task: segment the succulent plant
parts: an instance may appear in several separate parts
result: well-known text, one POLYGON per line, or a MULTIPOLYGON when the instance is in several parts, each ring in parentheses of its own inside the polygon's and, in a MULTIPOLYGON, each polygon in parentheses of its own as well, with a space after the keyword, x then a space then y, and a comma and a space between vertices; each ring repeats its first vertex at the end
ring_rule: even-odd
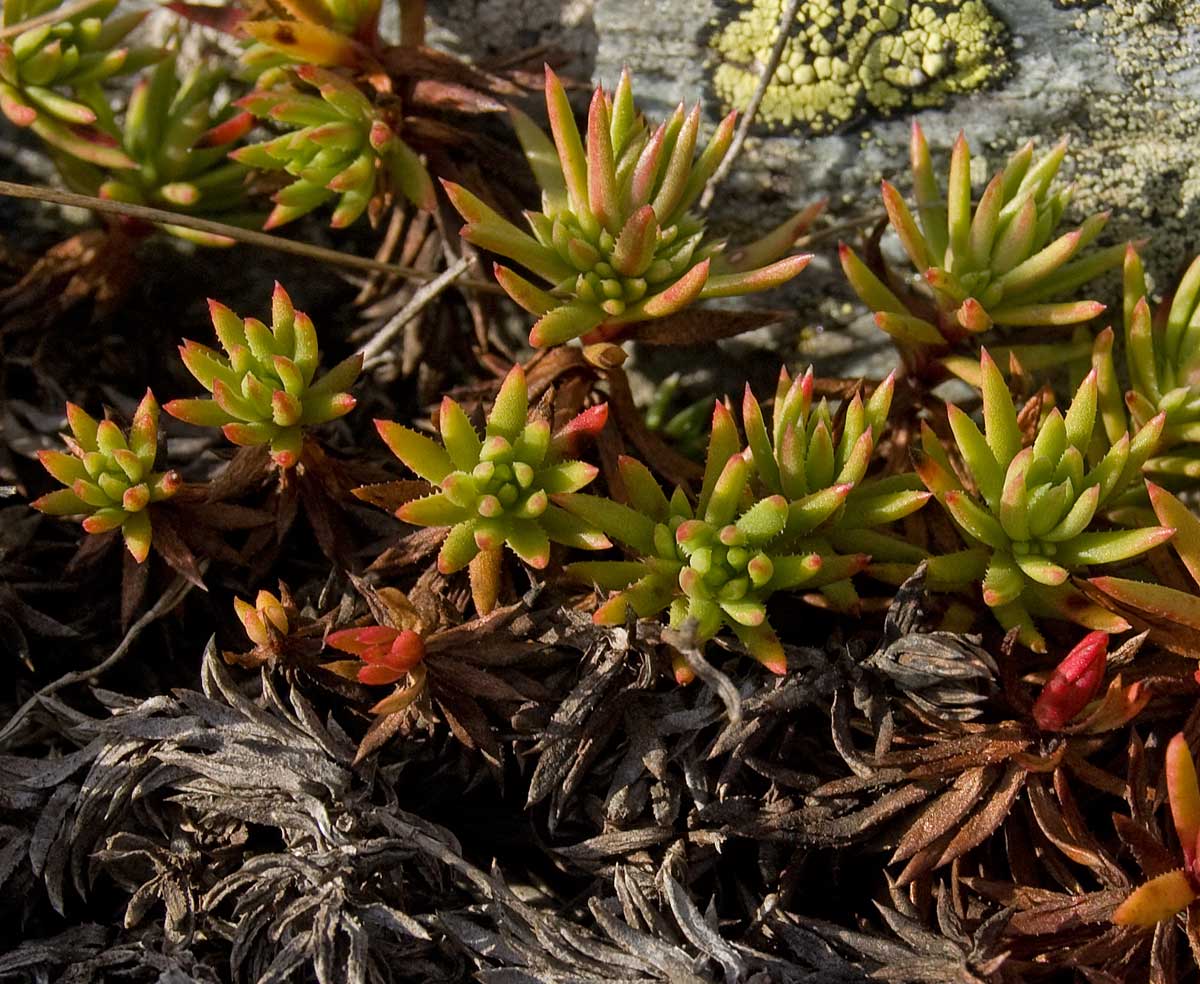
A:
POLYGON ((1113 913, 1113 923, 1149 929, 1161 922, 1170 921, 1200 898, 1200 792, 1194 759, 1184 734, 1180 732, 1172 738, 1167 747, 1165 759, 1165 781, 1170 812, 1184 862, 1181 868, 1158 875, 1134 890, 1113 913))
POLYGON ((353 82, 331 70, 308 65, 272 74, 272 81, 237 102, 255 116, 289 128, 281 136, 234 150, 229 156, 246 166, 268 171, 284 171, 295 179, 273 195, 276 205, 263 228, 271 229, 285 224, 329 202, 337 201, 330 224, 336 228, 349 226, 365 212, 375 221, 394 192, 399 192, 420 209, 433 210, 437 201, 432 181, 418 155, 398 136, 399 118, 377 107, 353 82))
MULTIPOLYGON (((817 552, 793 553, 786 550, 789 503, 783 494, 753 495, 754 468, 750 451, 743 452, 732 415, 719 401, 714 406, 711 436, 700 495, 694 508, 682 487, 676 487, 669 500, 644 464, 624 455, 618 468, 630 505, 580 493, 556 496, 555 502, 627 547, 632 559, 573 563, 566 568, 574 577, 615 593, 594 612, 597 624, 622 624, 630 613, 645 619, 669 608, 669 625, 676 630, 694 619, 696 643, 704 643, 725 627, 733 631, 753 657, 775 674, 786 673, 786 660, 781 643, 767 620, 766 603, 773 593, 819 583, 819 576, 839 581, 862 563, 839 558, 828 566, 817 552)), ((677 665, 677 676, 687 674, 677 665)))
POLYGON ((515 302, 538 317, 529 341, 538 347, 554 345, 600 330, 613 337, 623 326, 676 313, 698 299, 751 293, 776 286, 796 276, 812 258, 807 255, 783 256, 799 233, 792 218, 772 234, 738 252, 736 265, 720 255, 723 244, 706 239, 704 222, 690 210, 727 151, 733 136, 734 114, 725 118, 700 156, 693 160, 700 122, 700 106, 685 114, 682 103, 669 120, 652 131, 634 105, 630 76, 625 71, 614 94, 596 88, 589 110, 586 149, 559 78, 547 67, 545 93, 553 140, 521 112, 513 111, 514 126, 542 191, 542 211, 525 213, 533 235, 526 234, 461 185, 443 182, 452 202, 467 223, 460 234, 470 242, 518 263, 552 287, 545 290, 506 266, 495 265, 497 281, 515 302))
POLYGON ((597 474, 597 467, 578 460, 563 460, 578 436, 600 430, 606 420, 606 404, 590 407, 552 437, 549 421, 537 415, 530 419, 525 374, 518 364, 508 373, 497 395, 482 440, 460 405, 448 397, 443 399, 437 420, 443 444, 392 421, 376 420, 379 433, 392 452, 419 477, 439 488, 435 493, 407 502, 397 510, 397 517, 413 525, 449 528, 438 557, 438 570, 447 575, 469 566, 474 602, 480 615, 489 612, 497 601, 502 546, 506 545, 523 561, 539 571, 549 565, 551 541, 588 550, 611 546, 601 531, 551 502, 551 497, 585 488, 597 474))
MULTIPOLYGON (((226 75, 220 70, 196 66, 183 81, 178 78, 176 56, 169 55, 135 85, 120 125, 105 105, 96 127, 113 138, 132 166, 108 171, 68 154, 58 154, 57 163, 67 182, 77 190, 103 198, 178 211, 183 213, 237 221, 246 218, 245 185, 248 172, 244 166, 226 159, 230 149, 254 124, 251 115, 226 105, 214 110, 213 97, 226 75)), ((169 224, 167 232, 206 245, 231 245, 233 240, 169 224)))
POLYGON ((151 505, 174 496, 182 484, 176 471, 153 471, 158 451, 158 427, 159 407, 149 390, 137 407, 128 435, 123 434, 117 424, 108 418, 99 422, 75 404, 67 403, 67 419, 72 436, 63 435, 70 453, 48 450, 38 452, 39 459, 48 472, 66 487, 35 499, 31 506, 46 514, 59 516, 84 515, 82 526, 88 533, 99 534, 120 528, 129 552, 139 564, 148 556, 152 540, 151 505))
MULTIPOLYGON (((894 392, 894 375, 889 375, 865 402, 856 393, 847 404, 839 426, 826 399, 813 406, 813 369, 792 380, 785 367, 779 376, 770 430, 756 398, 747 384, 742 407, 750 458, 761 491, 783 497, 789 506, 784 536, 790 545, 805 552, 814 551, 827 560, 837 556, 858 567, 869 558, 880 564, 896 563, 914 565, 922 558, 919 550, 877 528, 918 511, 930 497, 914 475, 902 475, 876 480, 866 480, 876 443, 885 428, 894 392)), ((859 599, 849 579, 822 586, 822 592, 834 607, 852 608, 859 599)))
POLYGON ((356 658, 348 660, 337 660, 322 664, 324 670, 369 686, 376 686, 404 682, 389 695, 371 707, 371 712, 378 715, 399 713, 424 693, 426 674, 424 665, 425 645, 422 636, 413 629, 373 625, 330 632, 325 641, 330 646, 356 658))
POLYGON ((286 291, 277 282, 272 299, 272 324, 270 330, 258 319, 240 317, 216 300, 208 301, 212 322, 225 355, 188 339, 180 348, 181 358, 191 374, 212 394, 212 399, 176 399, 163 408, 176 418, 198 426, 220 426, 228 440, 242 446, 269 444, 272 457, 285 470, 299 461, 303 427, 324 423, 345 415, 356 405, 348 390, 362 370, 362 354, 351 355, 314 382, 319 356, 317 336, 311 320, 302 312, 295 310, 286 291))
POLYGON ((356 660, 325 664, 324 668, 369 685, 382 685, 394 683, 420 663, 425 653, 423 640, 418 633, 410 629, 398 629, 386 626, 373 625, 359 628, 351 628, 330 633, 325 640, 329 646, 357 657, 356 660))
POLYGON ((1096 529, 1108 503, 1140 480, 1140 468, 1153 452, 1164 424, 1161 414, 1131 437, 1124 433, 1102 456, 1092 454, 1098 403, 1097 373, 1093 369, 1080 385, 1065 416, 1056 407, 1040 422, 1032 445, 1025 448, 1016 408, 998 368, 985 349, 981 356, 984 432, 957 406, 947 405, 949 421, 970 488, 960 480, 946 453, 926 424, 923 430, 923 455, 915 467, 926 487, 937 497, 972 548, 961 555, 931 559, 930 572, 956 572, 948 578, 963 583, 982 577, 982 598, 1006 629, 1018 628, 1021 642, 1042 653, 1046 645, 1031 616, 1053 616, 1109 633, 1129 628, 1123 619, 1092 603, 1067 581, 1092 565, 1128 560, 1169 539, 1174 530, 1164 526, 1119 530, 1096 529))
POLYGON ((279 597, 267 590, 259 590, 252 604, 240 598, 234 598, 234 609, 248 636, 255 645, 260 647, 268 645, 274 633, 286 637, 290 627, 286 609, 279 597))
MULTIPOLYGON (((160 52, 149 48, 117 47, 144 18, 147 11, 130 12, 110 18, 119 0, 99 0, 95 3, 62 19, 26 30, 9 41, 0 41, 0 110, 14 125, 31 128, 46 142, 80 158, 103 166, 124 167, 132 164, 101 135, 88 129, 107 103, 97 84, 115 75, 133 71, 160 58, 160 52)), ((63 0, 7 0, 0 8, 0 27, 9 28, 61 8, 63 0)))
POLYGON ((1200 287, 1200 257, 1194 260, 1182 277, 1169 303, 1152 316, 1148 299, 1143 265, 1134 246, 1129 246, 1125 254, 1124 285, 1125 351, 1131 387, 1124 398, 1134 425, 1142 426, 1161 412, 1166 417, 1159 451, 1146 462, 1145 470, 1173 483, 1187 482, 1200 477, 1200 287))
POLYGON ((921 278, 922 293, 902 287, 898 278, 881 279, 844 243, 840 248, 843 270, 860 299, 874 311, 876 323, 908 352, 948 349, 965 338, 985 333, 993 326, 1063 327, 1089 320, 1105 310, 1099 302, 1063 300, 1078 287, 1121 262, 1122 245, 1076 257, 1103 231, 1109 213, 1093 214, 1076 229, 1052 239, 1070 199, 1071 188, 1052 190, 1052 183, 1066 152, 1065 140, 1035 163, 1031 142, 1012 155, 1002 171, 993 176, 973 209, 969 150, 965 136, 960 134, 952 152, 947 195, 941 195, 934 177, 928 146, 919 124, 912 127, 911 158, 917 209, 916 219, 895 186, 883 181, 883 201, 892 227, 921 278))

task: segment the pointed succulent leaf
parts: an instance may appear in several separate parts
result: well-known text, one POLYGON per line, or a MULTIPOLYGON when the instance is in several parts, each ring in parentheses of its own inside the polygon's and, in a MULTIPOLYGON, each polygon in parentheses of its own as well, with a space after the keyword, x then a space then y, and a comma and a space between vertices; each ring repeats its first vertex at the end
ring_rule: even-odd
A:
POLYGON ((445 450, 434 441, 395 422, 376 420, 375 425, 381 437, 393 453, 418 476, 435 484, 440 483, 454 468, 452 460, 445 450))
POLYGON ((1188 873, 1182 870, 1165 872, 1135 889, 1113 913, 1112 919, 1117 925, 1153 928, 1156 924, 1170 919, 1189 906, 1200 894, 1194 887, 1188 873))
POLYGON ((1195 864, 1197 840, 1200 835, 1200 792, 1194 760, 1185 736, 1181 733, 1173 737, 1168 745, 1165 762, 1165 777, 1169 803, 1173 821, 1183 852, 1186 866, 1191 869, 1195 864))

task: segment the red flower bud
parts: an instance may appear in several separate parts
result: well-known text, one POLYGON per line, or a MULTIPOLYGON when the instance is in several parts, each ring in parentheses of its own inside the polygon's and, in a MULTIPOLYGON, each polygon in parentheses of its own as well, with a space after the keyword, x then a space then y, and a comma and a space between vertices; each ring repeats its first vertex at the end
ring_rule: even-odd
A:
POLYGON ((552 438, 551 447, 558 455, 572 455, 578 453, 585 439, 594 438, 605 426, 608 416, 608 403, 601 403, 585 409, 562 427, 552 438))
POLYGON ((1085 636, 1061 662, 1045 685, 1033 708, 1033 716, 1039 728, 1050 731, 1060 730, 1085 707, 1098 691, 1104 678, 1108 637, 1107 633, 1096 631, 1085 636))

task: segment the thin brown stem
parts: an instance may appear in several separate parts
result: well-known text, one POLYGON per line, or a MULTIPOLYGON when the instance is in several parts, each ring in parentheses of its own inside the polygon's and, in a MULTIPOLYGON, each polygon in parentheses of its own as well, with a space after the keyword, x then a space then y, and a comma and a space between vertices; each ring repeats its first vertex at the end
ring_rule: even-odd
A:
POLYGON ((419 47, 425 43, 426 7, 425 0, 400 0, 400 46, 405 47, 419 47))
POLYGON ((37 28, 47 24, 59 23, 86 11, 97 4, 100 0, 76 0, 76 2, 60 7, 18 23, 0 29, 0 40, 6 40, 11 37, 15 37, 29 30, 37 28))
POLYGON ((435 279, 416 290, 408 304, 385 324, 361 349, 365 368, 371 368, 386 360, 386 351, 396 336, 430 303, 444 290, 457 280, 473 262, 473 256, 462 256, 435 279))
MULTIPOLYGON (((135 204, 104 199, 43 187, 0 181, 0 195, 84 208, 97 212, 124 216, 156 224, 165 223, 233 239, 244 244, 263 247, 349 268, 371 271, 380 271, 404 278, 424 282, 435 280, 440 274, 436 271, 428 271, 378 261, 223 223, 135 204)), ((458 284, 489 293, 503 293, 497 284, 488 281, 461 279, 458 284)))
POLYGON ((743 114, 730 147, 721 163, 706 185, 699 206, 701 211, 706 210, 711 202, 717 188, 731 169, 748 135, 767 88, 779 65, 789 36, 788 29, 795 19, 799 8, 800 0, 788 0, 781 14, 778 26, 778 34, 770 54, 760 74, 755 91, 743 114))
POLYGON ((179 574, 151 609, 144 613, 128 630, 116 649, 100 663, 85 670, 70 672, 41 688, 23 704, 0 731, 0 744, 12 737, 28 715, 41 701, 67 686, 96 679, 122 659, 127 653, 138 636, 151 624, 171 611, 193 588, 194 584, 179 574))

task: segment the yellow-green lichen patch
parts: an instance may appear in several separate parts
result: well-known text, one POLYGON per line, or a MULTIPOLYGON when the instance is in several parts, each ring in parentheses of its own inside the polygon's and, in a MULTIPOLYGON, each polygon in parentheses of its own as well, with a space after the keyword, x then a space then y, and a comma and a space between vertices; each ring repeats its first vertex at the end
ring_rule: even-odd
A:
MULTIPOLYGON (((982 0, 805 0, 800 5, 779 67, 767 88, 756 119, 771 129, 800 128, 827 133, 870 116, 941 105, 951 96, 992 85, 1008 72, 1007 29, 982 0)), ((714 30, 710 43, 717 64, 712 76, 713 91, 725 108, 743 109, 749 102, 777 36, 785 0, 736 0, 734 17, 714 30)))

